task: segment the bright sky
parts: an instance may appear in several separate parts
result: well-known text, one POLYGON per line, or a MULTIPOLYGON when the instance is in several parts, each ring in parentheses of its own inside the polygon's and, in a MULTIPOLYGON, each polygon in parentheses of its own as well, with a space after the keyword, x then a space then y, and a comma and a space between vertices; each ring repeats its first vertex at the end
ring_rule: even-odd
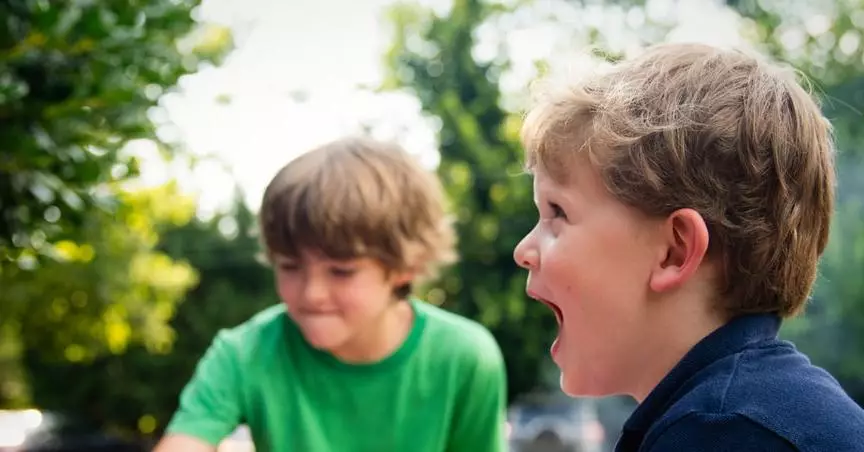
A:
MULTIPOLYGON (((204 163, 192 174, 181 163, 168 168, 150 156, 154 150, 146 143, 134 143, 133 150, 145 156, 142 179, 145 184, 159 183, 176 176, 186 190, 198 194, 201 212, 204 216, 223 205, 233 196, 234 184, 227 168, 245 192, 248 204, 256 209, 266 183, 279 168, 302 151, 357 129, 363 120, 379 123, 381 137, 399 139, 410 151, 419 153, 432 168, 437 162, 435 135, 429 121, 421 117, 418 101, 406 94, 375 95, 357 88, 361 85, 375 86, 382 78, 382 56, 389 42, 381 9, 395 0, 320 0, 313 2, 289 0, 204 0, 202 18, 231 26, 237 40, 237 48, 222 66, 203 70, 182 80, 179 94, 168 94, 161 99, 166 111, 159 118, 174 123, 184 145, 195 155, 216 155, 225 164, 204 163), (222 95, 230 96, 231 103, 221 105, 215 100, 222 95), (309 98, 298 104, 295 93, 306 92, 309 98)), ((482 33, 476 54, 483 57, 503 38, 517 67, 504 82, 506 91, 518 92, 533 76, 531 60, 547 56, 564 43, 567 29, 553 28, 539 22, 523 21, 502 34, 499 28, 489 27, 482 33)), ((716 6, 716 0, 688 0, 675 7, 672 0, 648 0, 647 15, 681 24, 668 39, 728 44, 737 40, 734 15, 716 6)), ((594 23, 611 36, 626 36, 628 28, 638 28, 645 17, 623 11, 613 16, 556 10, 556 18, 565 24, 594 23)), ((538 12, 549 12, 550 0, 538 0, 538 12)), ((440 9, 450 3, 444 0, 425 0, 440 9)))

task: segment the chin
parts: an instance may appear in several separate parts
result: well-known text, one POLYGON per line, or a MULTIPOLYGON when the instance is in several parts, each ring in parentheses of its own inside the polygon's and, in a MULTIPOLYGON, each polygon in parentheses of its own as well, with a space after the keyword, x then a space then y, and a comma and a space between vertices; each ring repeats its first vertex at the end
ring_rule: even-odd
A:
POLYGON ((559 382, 561 390, 567 395, 574 398, 583 397, 604 397, 613 394, 604 386, 602 381, 595 381, 598 379, 585 375, 570 375, 562 370, 559 382))
POLYGON ((563 393, 571 397, 584 397, 588 395, 580 385, 575 385, 568 381, 568 380, 562 372, 560 379, 560 387, 563 393))
POLYGON ((310 334, 304 332, 303 336, 306 342, 312 347, 316 349, 329 352, 338 348, 344 345, 344 341, 334 340, 334 336, 331 334, 310 334))
POLYGON ((334 344, 328 342, 322 341, 317 341, 307 336, 308 337, 303 337, 309 345, 313 348, 319 350, 325 351, 329 351, 330 349, 335 348, 334 344))

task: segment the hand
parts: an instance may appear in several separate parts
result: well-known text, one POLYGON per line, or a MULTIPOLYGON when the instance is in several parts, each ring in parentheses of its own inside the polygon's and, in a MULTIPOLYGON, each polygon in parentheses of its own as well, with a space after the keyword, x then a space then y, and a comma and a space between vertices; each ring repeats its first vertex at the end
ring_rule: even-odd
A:
POLYGON ((199 439, 190 436, 175 434, 169 434, 160 440, 153 452, 217 452, 217 448, 199 439))

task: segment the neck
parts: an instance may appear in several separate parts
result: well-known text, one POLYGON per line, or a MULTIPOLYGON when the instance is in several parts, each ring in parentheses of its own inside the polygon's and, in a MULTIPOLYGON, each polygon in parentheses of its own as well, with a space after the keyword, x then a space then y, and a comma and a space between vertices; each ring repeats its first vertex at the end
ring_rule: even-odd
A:
POLYGON ((656 310, 649 314, 647 324, 651 326, 644 336, 650 338, 639 351, 638 371, 630 374, 637 376, 637 380, 631 382, 628 394, 641 403, 662 380, 698 342, 726 323, 727 319, 711 308, 711 304, 692 297, 675 300, 664 300, 652 307, 656 310))
POLYGON ((411 331, 414 323, 414 314, 412 306, 405 300, 399 300, 391 305, 374 321, 370 325, 341 347, 330 351, 338 359, 347 363, 357 364, 377 362, 391 355, 399 349, 411 331))

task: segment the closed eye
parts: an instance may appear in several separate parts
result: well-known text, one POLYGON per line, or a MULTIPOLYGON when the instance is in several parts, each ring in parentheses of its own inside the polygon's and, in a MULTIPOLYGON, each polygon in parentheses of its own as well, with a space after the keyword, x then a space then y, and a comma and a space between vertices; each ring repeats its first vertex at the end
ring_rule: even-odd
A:
POLYGON ((298 270, 300 266, 298 264, 291 262, 282 262, 278 264, 279 269, 286 272, 298 270))
POLYGON ((352 268, 339 268, 335 267, 330 269, 330 273, 335 277, 346 278, 351 276, 355 274, 356 270, 352 268))

